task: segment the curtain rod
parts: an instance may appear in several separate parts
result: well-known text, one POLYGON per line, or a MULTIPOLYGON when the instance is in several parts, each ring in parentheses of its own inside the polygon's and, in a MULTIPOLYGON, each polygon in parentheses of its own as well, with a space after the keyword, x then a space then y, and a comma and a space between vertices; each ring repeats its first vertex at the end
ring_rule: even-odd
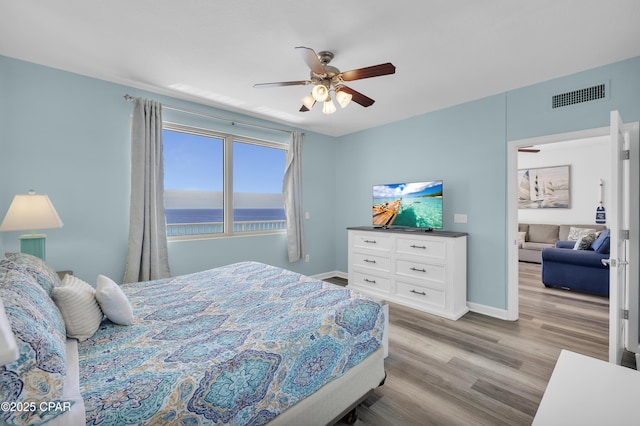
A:
MULTIPOLYGON (((213 119, 230 122, 233 125, 238 124, 246 126, 253 127, 286 133, 292 134, 292 131, 276 128, 254 124, 213 115, 197 111, 185 109, 169 105, 162 104, 162 107, 168 109, 176 111, 200 116, 213 119)), ((128 101, 132 101, 137 98, 128 94, 124 94, 124 99, 128 101)))

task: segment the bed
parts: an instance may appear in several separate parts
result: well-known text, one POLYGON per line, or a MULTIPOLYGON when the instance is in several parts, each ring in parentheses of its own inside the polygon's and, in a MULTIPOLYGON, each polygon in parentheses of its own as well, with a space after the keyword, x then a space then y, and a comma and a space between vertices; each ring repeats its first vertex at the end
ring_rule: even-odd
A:
POLYGON ((14 254, 0 261, 0 295, 20 349, 20 360, 0 367, 1 401, 37 401, 37 409, 20 413, 0 411, 0 420, 14 424, 77 424, 100 425, 151 424, 275 424, 330 424, 338 420, 385 380, 382 338, 385 317, 379 302, 353 291, 279 268, 255 262, 242 262, 202 272, 160 280, 122 285, 121 290, 133 309, 132 325, 119 325, 105 318, 91 336, 81 341, 66 338, 65 321, 50 296, 61 283, 46 263, 14 254), (41 401, 60 402, 58 406, 40 406, 41 401))

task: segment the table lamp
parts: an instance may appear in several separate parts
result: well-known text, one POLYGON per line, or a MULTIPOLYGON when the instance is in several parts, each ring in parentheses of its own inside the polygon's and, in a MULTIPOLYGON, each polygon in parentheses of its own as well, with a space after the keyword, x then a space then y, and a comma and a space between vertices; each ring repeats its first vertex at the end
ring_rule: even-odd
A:
POLYGON ((45 261, 45 246, 46 234, 35 234, 35 230, 55 228, 61 228, 63 224, 48 196, 37 194, 33 191, 29 191, 28 195, 15 195, 15 196, 3 221, 0 225, 0 231, 14 231, 31 230, 31 234, 24 234, 19 237, 21 244, 21 252, 33 255, 45 261))

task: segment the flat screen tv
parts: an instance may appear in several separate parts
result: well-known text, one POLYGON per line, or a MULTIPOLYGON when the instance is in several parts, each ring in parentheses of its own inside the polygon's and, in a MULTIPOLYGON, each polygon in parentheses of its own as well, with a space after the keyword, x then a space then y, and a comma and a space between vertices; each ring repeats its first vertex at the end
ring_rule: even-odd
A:
POLYGON ((401 227, 421 229, 443 229, 443 184, 442 180, 429 181, 374 185, 373 188, 372 223, 374 227, 401 227))

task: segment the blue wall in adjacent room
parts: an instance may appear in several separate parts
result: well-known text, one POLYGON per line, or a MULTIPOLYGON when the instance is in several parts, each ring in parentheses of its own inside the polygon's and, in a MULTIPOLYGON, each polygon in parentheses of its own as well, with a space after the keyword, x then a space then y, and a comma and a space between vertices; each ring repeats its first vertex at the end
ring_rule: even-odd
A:
MULTIPOLYGON (((444 179, 445 229, 468 232, 468 301, 497 309, 507 309, 506 192, 506 155, 508 141, 512 140, 607 126, 610 110, 619 109, 625 122, 640 121, 640 58, 635 58, 504 93, 337 138, 306 132, 303 151, 303 206, 311 215, 305 222, 306 250, 312 261, 289 264, 286 258, 286 238, 283 234, 273 235, 172 242, 168 245, 172 274, 188 273, 246 259, 258 260, 307 274, 347 270, 347 226, 370 225, 371 188, 372 184, 431 179, 444 179), (606 81, 611 92, 604 100, 552 110, 550 98, 554 94, 606 81), (468 224, 453 224, 454 213, 468 214, 468 224)), ((156 99, 169 104, 275 127, 283 126, 213 108, 0 56, 0 213, 5 213, 14 195, 32 189, 50 196, 66 226, 48 232, 47 260, 57 269, 73 269, 80 277, 92 283, 99 272, 122 279, 127 246, 129 203, 129 136, 131 104, 123 100, 124 93, 156 99)), ((0 250, 18 250, 17 231, 0 235, 0 250)))

